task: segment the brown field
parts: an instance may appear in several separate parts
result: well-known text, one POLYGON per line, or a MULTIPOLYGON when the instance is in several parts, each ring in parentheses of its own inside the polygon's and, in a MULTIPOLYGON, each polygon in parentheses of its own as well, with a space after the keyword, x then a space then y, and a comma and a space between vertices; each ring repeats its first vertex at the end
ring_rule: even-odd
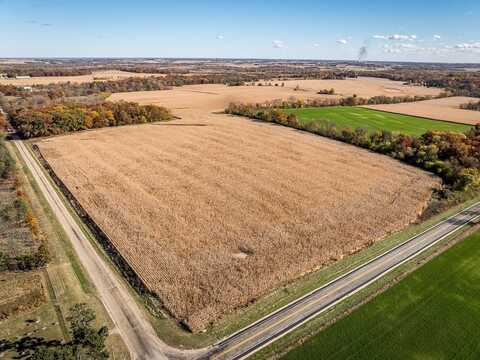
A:
POLYGON ((55 83, 64 83, 68 82, 77 83, 85 83, 92 82, 96 80, 119 80, 131 77, 147 77, 152 76, 161 77, 164 75, 158 74, 149 74, 128 72, 117 70, 108 70, 104 71, 97 71, 89 75, 67 76, 61 76, 53 77, 49 76, 39 77, 33 77, 26 79, 0 79, 0 85, 30 86, 33 85, 45 85, 55 83))
POLYGON ((389 104, 364 106, 373 109, 386 111, 403 114, 430 118, 461 123, 474 125, 480 122, 480 112, 476 111, 460 109, 460 105, 471 102, 478 102, 478 99, 466 97, 448 97, 450 98, 436 99, 411 103, 389 104))
POLYGON ((419 86, 415 86, 405 85, 401 82, 378 78, 360 77, 359 78, 342 80, 293 80, 285 81, 286 86, 293 89, 298 85, 303 92, 310 92, 314 94, 321 89, 327 89, 334 88, 337 95, 345 96, 351 96, 355 94, 361 97, 367 98, 378 95, 392 96, 419 95, 439 95, 444 90, 437 88, 430 88, 419 86))
MULTIPOLYGON (((286 99, 290 97, 303 98, 324 98, 329 96, 315 94, 320 90, 333 87, 338 95, 329 97, 349 96, 355 94, 361 97, 369 97, 377 95, 395 96, 412 95, 436 95, 440 93, 441 89, 412 86, 406 86, 401 83, 383 79, 365 78, 344 80, 293 80, 285 81, 285 87, 265 86, 245 86, 231 87, 223 85, 192 85, 175 88, 171 90, 135 92, 113 94, 109 99, 113 101, 121 100, 132 101, 142 104, 152 104, 163 105, 173 110, 183 110, 187 109, 217 111, 222 110, 231 102, 261 102, 278 99, 286 99), (301 91, 293 91, 298 84, 301 91)), ((271 81, 272 84, 281 84, 281 81, 271 81)))
MULTIPOLYGON (((223 115, 213 115, 206 111, 177 110, 186 119, 163 123, 96 130, 39 141, 39 148, 57 173, 152 291, 158 294, 165 306, 175 318, 183 320, 194 330, 201 329, 225 314, 246 305, 279 286, 357 250, 361 249, 416 220, 428 202, 433 188, 441 184, 438 178, 389 158, 351 146, 284 127, 223 115)), ((204 94, 185 91, 184 97, 178 104, 192 100, 196 105, 204 94)), ((221 108, 222 100, 208 103, 209 108, 221 108)), ((233 87, 231 91, 244 91, 233 87)))

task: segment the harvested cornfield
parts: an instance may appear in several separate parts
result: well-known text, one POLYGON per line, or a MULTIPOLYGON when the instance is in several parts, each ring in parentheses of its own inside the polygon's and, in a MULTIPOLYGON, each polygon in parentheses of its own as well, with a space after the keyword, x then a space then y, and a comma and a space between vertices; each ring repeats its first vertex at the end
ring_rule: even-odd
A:
POLYGON ((428 118, 473 125, 480 123, 480 112, 471 110, 465 110, 460 108, 461 105, 479 100, 475 98, 465 97, 449 97, 447 98, 435 99, 431 100, 421 101, 413 103, 386 104, 378 105, 370 105, 365 107, 372 109, 414 116, 426 117, 428 118))
POLYGON ((92 131, 42 140, 38 143, 40 150, 58 175, 99 225, 149 288, 159 296, 170 313, 179 320, 183 320, 195 331, 203 328, 223 315, 248 304, 263 294, 337 259, 363 248, 414 221, 426 206, 434 187, 439 187, 439 178, 388 158, 351 146, 284 127, 230 116, 197 113, 189 116, 187 120, 92 131))

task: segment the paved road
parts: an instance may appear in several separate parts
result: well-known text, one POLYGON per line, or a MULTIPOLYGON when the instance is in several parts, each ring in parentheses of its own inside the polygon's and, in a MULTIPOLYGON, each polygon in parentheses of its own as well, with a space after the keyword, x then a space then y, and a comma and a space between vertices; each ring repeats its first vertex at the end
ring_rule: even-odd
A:
POLYGON ((104 261, 81 230, 45 175, 41 170, 39 163, 35 160, 21 140, 13 140, 22 157, 38 184, 41 190, 71 242, 83 266, 97 289, 98 294, 129 350, 133 359, 167 359, 166 353, 182 358, 182 353, 168 347, 159 340, 150 324, 124 285, 119 280, 117 276, 104 261))
POLYGON ((273 341, 281 337, 312 318, 352 295, 379 278, 459 229, 468 223, 473 221, 480 216, 480 202, 471 207, 401 244, 393 249, 316 290, 302 298, 297 300, 276 312, 218 343, 206 358, 227 360, 240 359, 247 357, 273 341))
POLYGON ((228 337, 209 348, 196 351, 184 351, 166 346, 156 336, 150 324, 124 285, 107 265, 83 233, 42 171, 38 163, 20 140, 13 140, 21 155, 71 241, 84 267, 98 290, 100 297, 131 353, 134 359, 196 358, 229 360, 245 358, 319 314, 352 295, 371 283, 480 216, 480 202, 474 205, 401 244, 393 249, 282 308, 242 330, 228 337))

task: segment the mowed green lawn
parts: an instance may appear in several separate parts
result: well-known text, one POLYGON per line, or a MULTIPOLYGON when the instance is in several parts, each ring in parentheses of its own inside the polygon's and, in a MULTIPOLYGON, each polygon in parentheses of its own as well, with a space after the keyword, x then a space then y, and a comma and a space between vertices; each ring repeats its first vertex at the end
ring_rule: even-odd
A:
POLYGON ((287 109, 286 112, 296 114, 301 122, 305 124, 316 120, 323 119, 335 124, 340 128, 362 128, 371 131, 377 131, 386 130, 405 134, 416 135, 421 135, 430 130, 463 132, 467 131, 470 127, 469 125, 451 123, 444 121, 426 119, 412 116, 396 114, 379 111, 358 107, 348 107, 337 106, 333 107, 308 108, 296 109, 287 109))
POLYGON ((292 360, 299 359, 370 359, 414 359, 418 360, 443 359, 480 359, 480 232, 477 232, 451 248, 425 265, 391 288, 354 312, 309 340, 302 346, 291 351, 284 359, 292 360))

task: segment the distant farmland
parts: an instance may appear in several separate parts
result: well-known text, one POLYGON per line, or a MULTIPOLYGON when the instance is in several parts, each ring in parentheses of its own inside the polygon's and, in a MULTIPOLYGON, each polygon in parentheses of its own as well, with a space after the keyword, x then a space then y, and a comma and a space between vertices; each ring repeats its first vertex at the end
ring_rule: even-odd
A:
POLYGON ((416 220, 427 204, 433 188, 438 187, 441 180, 424 172, 386 157, 321 137, 315 137, 289 128, 206 112, 191 111, 185 120, 175 120, 170 122, 91 131, 40 141, 39 147, 58 175, 109 236, 122 254, 151 290, 158 294, 166 308, 176 319, 183 320, 194 330, 202 329, 223 315, 248 304, 264 294, 283 284, 365 247, 416 220))
POLYGON ((318 120, 326 120, 340 128, 349 128, 353 129, 360 128, 371 131, 379 131, 384 130, 406 134, 415 135, 420 135, 430 130, 461 132, 467 131, 470 127, 469 125, 451 123, 444 121, 433 120, 406 115, 396 114, 368 109, 359 107, 323 107, 319 108, 310 108, 294 109, 284 110, 287 112, 296 114, 301 122, 306 123, 318 120))
POLYGON ((101 81, 104 80, 119 80, 131 77, 165 77, 161 74, 154 74, 136 73, 117 70, 104 70, 94 72, 88 75, 62 76, 52 76, 32 77, 21 79, 0 79, 0 85, 28 86, 35 85, 44 85, 56 83, 65 83, 69 82, 74 83, 86 83, 93 82, 97 80, 101 81))
POLYGON ((337 99, 355 94, 361 97, 368 98, 374 96, 414 96, 437 95, 443 91, 439 88, 431 88, 405 85, 401 82, 379 79, 361 77, 356 79, 336 80, 298 80, 276 81, 268 82, 273 86, 229 86, 217 84, 188 85, 164 91, 143 91, 113 94, 108 100, 115 101, 123 100, 137 102, 141 104, 153 104, 167 107, 174 112, 180 109, 183 113, 186 109, 197 110, 222 111, 230 102, 259 103, 280 99, 286 100, 290 98, 305 99, 337 99), (329 89, 334 88, 336 95, 319 95, 318 91, 322 89, 329 89))
POLYGON ((318 359, 320 353, 322 359, 338 360, 349 359, 365 360, 374 359, 480 359, 480 349, 477 340, 480 334, 480 299, 479 295, 480 271, 478 264, 480 256, 480 232, 477 232, 428 263, 395 286, 360 308, 349 316, 331 326, 285 356, 284 360, 300 360, 318 359))

